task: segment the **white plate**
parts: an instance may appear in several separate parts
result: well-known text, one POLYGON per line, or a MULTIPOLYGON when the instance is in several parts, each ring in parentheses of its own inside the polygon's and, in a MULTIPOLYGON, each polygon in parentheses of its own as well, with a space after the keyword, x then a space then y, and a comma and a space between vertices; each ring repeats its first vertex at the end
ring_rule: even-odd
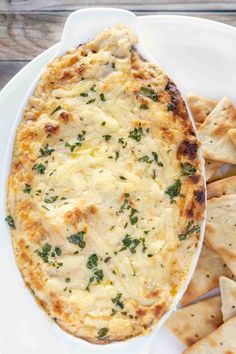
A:
MULTIPOLYGON (((183 94, 193 91, 210 97, 219 98, 226 94, 236 103, 236 92, 233 87, 236 80, 235 64, 236 60, 236 29, 229 26, 210 21, 188 17, 174 16, 148 16, 139 18, 143 38, 149 50, 158 63, 163 66, 172 77, 183 94)), ((0 178, 1 198, 0 203, 0 228, 1 232, 0 245, 0 278, 1 282, 0 305, 0 354, 47 354, 51 353, 64 354, 90 354, 90 350, 83 342, 66 334, 55 325, 46 319, 45 315, 37 306, 29 293, 25 290, 15 262, 7 227, 3 221, 5 212, 4 197, 4 183, 2 172, 0 178)), ((1 116, 0 121, 0 165, 3 166, 5 159, 5 152, 9 137, 10 130, 23 97, 37 74, 55 53, 57 49, 57 44, 35 59, 17 74, 1 92, 0 99, 1 116)), ((155 337, 149 354, 180 354, 183 348, 179 341, 166 330, 162 328, 155 337)), ((120 353, 130 354, 125 347, 120 346, 120 353)), ((98 347, 95 353, 103 353, 103 347, 98 347)), ((148 354, 148 344, 145 351, 141 354, 148 354)), ((113 349, 110 353, 117 352, 113 349)))

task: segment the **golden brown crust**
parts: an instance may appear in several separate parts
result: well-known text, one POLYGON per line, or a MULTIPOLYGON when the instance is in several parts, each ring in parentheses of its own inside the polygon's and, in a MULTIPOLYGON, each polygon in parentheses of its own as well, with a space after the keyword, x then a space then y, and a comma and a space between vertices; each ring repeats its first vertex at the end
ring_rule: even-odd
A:
POLYGON ((19 268, 26 284, 32 291, 41 307, 67 332, 94 343, 105 343, 116 340, 121 340, 144 333, 163 316, 168 309, 188 273, 198 242, 205 205, 205 194, 198 151, 199 145, 179 91, 162 69, 153 64, 143 61, 133 46, 137 40, 130 29, 122 25, 106 31, 90 42, 51 62, 45 71, 34 93, 26 106, 23 119, 17 132, 9 181, 8 208, 17 229, 12 230, 14 248, 19 268))

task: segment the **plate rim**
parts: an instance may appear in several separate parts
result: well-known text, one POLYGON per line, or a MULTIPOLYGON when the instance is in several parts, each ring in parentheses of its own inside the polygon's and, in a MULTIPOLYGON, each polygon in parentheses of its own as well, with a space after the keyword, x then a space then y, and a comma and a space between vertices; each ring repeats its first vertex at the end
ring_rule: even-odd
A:
MULTIPOLYGON (((234 27, 217 21, 205 19, 204 18, 182 15, 161 15, 155 14, 157 15, 137 16, 138 22, 140 18, 142 20, 148 21, 148 19, 153 18, 157 19, 158 18, 170 20, 179 20, 184 18, 185 19, 193 21, 200 23, 203 22, 207 24, 211 23, 211 25, 221 26, 227 29, 233 30, 234 35, 236 35, 236 28, 234 28, 234 27)), ((30 61, 10 79, 2 89, 0 92, 0 99, 4 96, 5 92, 14 82, 16 80, 21 76, 23 72, 27 71, 29 65, 33 64, 34 63, 47 54, 49 55, 56 49, 59 44, 59 42, 58 42, 42 52, 30 61)), ((198 256, 199 256, 201 249, 201 247, 199 247, 199 252, 198 256)), ((155 325, 154 328, 153 333, 155 333, 155 325)), ((191 276, 194 273, 192 272, 191 276)))

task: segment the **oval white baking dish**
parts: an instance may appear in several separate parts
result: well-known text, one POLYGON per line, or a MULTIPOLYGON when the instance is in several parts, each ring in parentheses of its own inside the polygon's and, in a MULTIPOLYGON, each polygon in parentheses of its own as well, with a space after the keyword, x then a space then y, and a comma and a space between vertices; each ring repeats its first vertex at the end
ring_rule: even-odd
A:
MULTIPOLYGON (((59 55, 64 54, 67 50, 77 46, 81 43, 85 43, 91 39, 97 34, 106 28, 114 25, 120 22, 130 25, 138 35, 139 39, 138 51, 149 61, 154 61, 142 42, 139 33, 138 25, 135 15, 128 11, 118 9, 98 8, 94 9, 88 9, 76 11, 69 16, 65 24, 60 45, 55 57, 59 55), (80 30, 82 27, 83 31, 80 30)), ((149 348, 153 334, 159 329, 175 307, 182 296, 192 275, 197 262, 201 247, 204 233, 205 223, 205 219, 201 228, 201 235, 191 269, 183 287, 177 294, 174 302, 171 308, 162 318, 157 325, 154 326, 152 334, 148 336, 135 338, 121 343, 112 343, 102 347, 88 343, 78 339, 78 350, 80 347, 81 342, 81 350, 86 350, 86 353, 118 353, 141 354, 148 353, 149 348)), ((7 151, 7 163, 5 167, 4 176, 6 181, 9 172, 12 150, 16 129, 21 119, 24 106, 34 90, 39 80, 41 72, 34 81, 28 91, 22 103, 18 113, 13 127, 12 128, 9 144, 7 151)), ((203 166, 203 159, 202 162, 202 171, 204 171, 203 166)))

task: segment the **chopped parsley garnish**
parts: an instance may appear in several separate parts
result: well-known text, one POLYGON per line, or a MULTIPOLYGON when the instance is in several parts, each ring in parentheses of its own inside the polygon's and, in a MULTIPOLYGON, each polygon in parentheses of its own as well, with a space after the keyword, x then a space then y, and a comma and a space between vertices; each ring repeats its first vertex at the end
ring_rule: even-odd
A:
POLYGON ((128 198, 130 197, 129 193, 125 193, 125 198, 123 203, 120 208, 119 213, 123 213, 125 211, 123 210, 127 210, 131 208, 131 206, 130 206, 128 198))
POLYGON ((121 293, 118 293, 115 298, 112 298, 111 300, 116 306, 121 308, 122 309, 124 308, 124 304, 123 303, 120 299, 121 299, 122 295, 121 293))
POLYGON ((156 92, 151 88, 147 87, 141 87, 140 92, 145 96, 149 98, 155 102, 159 101, 158 100, 158 97, 156 92))
POLYGON ((59 247, 55 247, 53 251, 52 248, 52 247, 49 243, 45 243, 42 247, 41 251, 37 249, 35 252, 41 257, 44 262, 49 264, 57 268, 57 269, 63 265, 63 263, 56 260, 55 259, 56 256, 61 256, 62 253, 60 248, 59 247))
POLYGON ((40 153, 39 157, 46 157, 52 154, 52 152, 56 151, 54 149, 50 149, 48 146, 48 144, 45 144, 45 146, 42 146, 39 151, 40 153))
POLYGON ((147 249, 146 242, 145 238, 140 238, 140 242, 141 241, 143 246, 142 250, 143 254, 146 250, 147 249))
POLYGON ((77 136, 77 141, 73 144, 72 145, 67 142, 66 141, 65 147, 69 147, 71 152, 73 152, 76 147, 80 147, 82 144, 82 143, 85 139, 86 131, 82 130, 82 133, 79 133, 77 136))
POLYGON ((86 104, 90 104, 95 102, 96 99, 94 98, 95 99, 90 99, 89 102, 88 100, 86 104))
POLYGON ((98 283, 100 283, 101 280, 103 280, 104 275, 102 270, 95 269, 94 274, 98 283))
POLYGON ((115 64, 116 63, 112 62, 112 68, 115 69, 115 64))
POLYGON ((57 256, 60 256, 61 254, 62 253, 60 248, 59 247, 55 247, 55 249, 54 250, 57 256))
POLYGON ((55 202, 58 198, 58 196, 52 196, 49 198, 45 198, 44 201, 46 203, 51 203, 55 202))
POLYGON ((150 159, 149 159, 148 155, 146 155, 138 159, 139 161, 148 163, 149 164, 150 164, 154 161, 150 159))
POLYGON ((104 121, 100 124, 103 126, 105 126, 106 122, 104 121))
POLYGON ((101 93, 100 96, 101 101, 105 102, 106 100, 104 93, 101 93))
POLYGON ((175 183, 166 189, 165 193, 169 195, 171 203, 174 203, 175 202, 175 198, 180 195, 181 187, 181 182, 178 178, 175 183))
POLYGON ((123 146, 121 147, 124 148, 127 146, 127 142, 123 139, 125 138, 119 138, 118 143, 119 143, 123 146))
POLYGON ((187 162, 183 163, 181 163, 181 174, 184 176, 193 176, 195 174, 196 170, 196 168, 194 166, 187 162))
POLYGON ((195 225, 193 226, 194 221, 192 220, 190 221, 189 221, 184 232, 183 233, 178 235, 180 241, 182 241, 186 239, 187 237, 188 236, 194 233, 195 232, 200 232, 200 227, 199 225, 195 225))
POLYGON ((126 234, 126 235, 122 241, 123 247, 119 250, 122 251, 128 249, 134 254, 135 252, 136 254, 136 247, 140 244, 140 240, 138 239, 133 238, 128 234, 126 234))
POLYGON ((148 105, 144 103, 145 104, 141 104, 139 108, 145 110, 149 109, 148 105))
POLYGON ((86 131, 82 130, 82 133, 79 133, 77 136, 77 140, 81 142, 85 140, 86 131))
POLYGON ((49 257, 51 249, 51 245, 49 243, 46 243, 42 246, 42 250, 37 250, 37 254, 41 257, 44 262, 47 263, 49 262, 49 257))
POLYGON ((85 244, 86 246, 84 239, 85 232, 83 231, 81 231, 68 237, 69 242, 73 244, 78 245, 81 249, 85 248, 85 244))
POLYGON ((161 163, 159 160, 159 158, 157 153, 156 152, 152 152, 152 155, 153 159, 151 159, 148 155, 144 155, 144 156, 138 159, 138 161, 144 162, 148 164, 152 164, 153 160, 154 161, 158 164, 156 165, 163 167, 162 161, 161 163))
POLYGON ((96 92, 95 88, 96 86, 97 85, 93 85, 90 89, 92 92, 96 92))
POLYGON ((98 263, 98 258, 96 254, 95 253, 91 255, 90 255, 87 262, 87 268, 90 269, 94 269, 92 268, 97 267, 98 263))
POLYGON ((91 284, 94 280, 94 276, 90 277, 88 284, 86 288, 87 291, 90 291, 90 286, 91 284))
POLYGON ((24 188, 23 191, 24 193, 28 193, 28 195, 31 191, 31 185, 27 183, 26 183, 24 188))
POLYGON ((58 111, 62 109, 62 107, 60 105, 56 107, 51 113, 51 115, 52 115, 58 111))
POLYGON ((105 338, 107 335, 109 330, 107 329, 109 328, 104 327, 102 329, 101 327, 98 331, 97 335, 97 339, 103 340, 107 339, 105 338))
POLYGON ((65 280, 65 282, 69 283, 70 282, 70 278, 68 277, 66 277, 65 280))
POLYGON ((119 151, 115 151, 115 161, 117 161, 119 157, 119 151))
POLYGON ((138 217, 133 214, 136 214, 138 211, 136 209, 132 208, 131 211, 131 212, 129 216, 130 221, 132 225, 136 224, 138 221, 138 217))
POLYGON ((46 166, 40 163, 38 164, 33 164, 35 165, 31 168, 34 170, 39 174, 44 174, 46 169, 46 166))
POLYGON ((109 256, 105 258, 104 262, 107 263, 108 263, 111 258, 110 256, 109 256))
POLYGON ((11 228, 16 229, 14 220, 13 219, 11 215, 9 215, 5 218, 5 222, 6 220, 8 224, 11 228))
POLYGON ((111 138, 111 135, 103 135, 103 138, 106 139, 104 140, 108 142, 111 138))
POLYGON ((154 160, 157 164, 158 166, 163 167, 163 163, 159 161, 159 158, 157 153, 156 152, 152 152, 152 157, 153 155, 154 160))
POLYGON ((88 93, 83 92, 79 94, 81 95, 79 96, 84 97, 88 97, 88 93))
POLYGON ((119 176, 120 179, 123 180, 128 180, 123 176, 119 176))
POLYGON ((153 257, 153 254, 149 254, 147 255, 149 258, 153 257))
POLYGON ((141 125, 140 123, 138 128, 135 127, 132 131, 129 132, 129 137, 139 142, 141 139, 141 138, 144 134, 143 135, 143 130, 141 126, 141 125))

